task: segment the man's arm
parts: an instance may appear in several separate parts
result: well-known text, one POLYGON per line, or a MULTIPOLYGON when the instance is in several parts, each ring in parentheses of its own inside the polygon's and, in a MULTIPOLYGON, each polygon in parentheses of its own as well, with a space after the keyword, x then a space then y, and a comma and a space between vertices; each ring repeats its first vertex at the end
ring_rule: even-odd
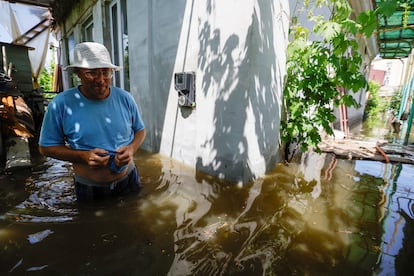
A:
POLYGON ((136 132, 135 132, 134 136, 134 140, 130 144, 133 149, 134 154, 139 148, 142 144, 145 138, 146 134, 146 130, 144 129, 141 130, 136 132))
POLYGON ((39 151, 41 154, 52 158, 70 162, 73 163, 79 163, 86 164, 90 166, 95 168, 107 166, 109 160, 109 156, 107 151, 102 149, 95 149, 87 151, 83 150, 76 150, 69 148, 65 146, 51 146, 47 147, 39 146, 39 151))

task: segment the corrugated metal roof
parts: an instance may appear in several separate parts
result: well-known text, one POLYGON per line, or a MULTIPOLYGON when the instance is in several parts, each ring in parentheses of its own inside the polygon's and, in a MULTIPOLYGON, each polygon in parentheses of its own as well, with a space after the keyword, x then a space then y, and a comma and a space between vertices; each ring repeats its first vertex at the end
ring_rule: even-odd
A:
MULTIPOLYGON (((380 56, 383 58, 403 58, 408 56, 411 52, 414 36, 414 0, 402 0, 396 7, 395 11, 392 15, 386 16, 382 15, 378 17, 378 39, 380 56)), ((383 0, 376 0, 376 4, 378 7, 383 0)))

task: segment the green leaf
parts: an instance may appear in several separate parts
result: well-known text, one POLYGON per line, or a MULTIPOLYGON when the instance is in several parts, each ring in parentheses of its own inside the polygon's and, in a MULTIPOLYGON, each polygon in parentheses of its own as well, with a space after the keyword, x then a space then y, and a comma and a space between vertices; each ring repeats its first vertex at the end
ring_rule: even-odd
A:
POLYGON ((378 4, 377 5, 376 13, 379 14, 381 14, 387 17, 388 17, 394 14, 396 10, 398 5, 398 1, 394 0, 386 0, 382 1, 378 4))
POLYGON ((345 106, 349 107, 354 106, 354 107, 357 106, 357 102, 355 100, 351 95, 347 94, 346 94, 342 96, 342 101, 345 106))
POLYGON ((367 10, 369 11, 362 12, 358 17, 358 21, 362 26, 362 33, 368 37, 372 35, 372 33, 376 30, 377 26, 377 18, 375 12, 371 10, 367 10))
POLYGON ((341 25, 335 22, 334 22, 326 21, 328 22, 323 22, 319 28, 318 29, 317 34, 320 35, 325 38, 325 40, 329 41, 338 34, 341 30, 341 25))

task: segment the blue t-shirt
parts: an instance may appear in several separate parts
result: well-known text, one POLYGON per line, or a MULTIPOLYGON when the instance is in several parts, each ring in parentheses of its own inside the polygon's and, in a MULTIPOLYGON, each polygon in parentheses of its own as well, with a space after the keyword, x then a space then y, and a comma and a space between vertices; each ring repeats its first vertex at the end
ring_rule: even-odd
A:
POLYGON ((49 104, 44 117, 39 139, 39 145, 44 147, 53 146, 59 146, 69 144, 70 148, 81 150, 90 150, 96 148, 100 148, 110 151, 114 151, 121 146, 125 146, 129 144, 133 141, 135 132, 139 131, 145 128, 137 106, 131 94, 126 91, 116 87, 110 86, 111 92, 107 99, 99 100, 92 100, 85 97, 77 87, 65 91, 55 96, 49 104))

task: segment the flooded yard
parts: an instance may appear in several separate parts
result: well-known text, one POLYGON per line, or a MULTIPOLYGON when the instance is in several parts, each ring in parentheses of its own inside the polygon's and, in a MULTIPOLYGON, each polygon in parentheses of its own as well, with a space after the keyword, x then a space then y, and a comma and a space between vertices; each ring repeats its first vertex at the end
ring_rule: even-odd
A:
POLYGON ((243 187, 238 186, 203 175, 166 157, 141 151, 134 160, 139 167, 144 188, 138 196, 80 204, 76 202, 72 182, 72 169, 68 163, 36 156, 33 169, 0 175, 0 274, 28 274, 32 271, 49 275, 310 275, 407 275, 414 271, 414 169, 412 165, 392 164, 370 161, 353 161, 337 159, 331 154, 309 154, 288 165, 279 164, 265 177, 243 187))

